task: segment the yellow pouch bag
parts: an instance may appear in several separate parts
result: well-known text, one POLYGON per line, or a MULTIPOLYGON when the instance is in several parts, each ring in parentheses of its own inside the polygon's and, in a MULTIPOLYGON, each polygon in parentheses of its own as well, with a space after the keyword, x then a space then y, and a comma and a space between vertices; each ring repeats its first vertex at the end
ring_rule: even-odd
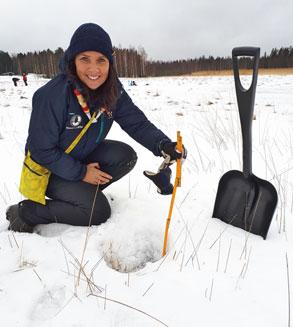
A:
MULTIPOLYGON (((20 193, 32 201, 40 203, 44 205, 46 204, 45 196, 49 180, 51 173, 48 169, 35 162, 31 157, 29 151, 28 151, 23 164, 19 189, 20 193)), ((98 113, 96 112, 94 113, 89 121, 70 145, 65 151, 68 155, 74 148, 88 129, 95 119, 101 115, 103 111, 101 109, 98 113)))
POLYGON ((46 203, 45 199, 45 195, 51 172, 49 170, 35 162, 31 157, 29 151, 28 151, 23 164, 20 183, 19 190, 25 197, 31 200, 45 205, 46 203))

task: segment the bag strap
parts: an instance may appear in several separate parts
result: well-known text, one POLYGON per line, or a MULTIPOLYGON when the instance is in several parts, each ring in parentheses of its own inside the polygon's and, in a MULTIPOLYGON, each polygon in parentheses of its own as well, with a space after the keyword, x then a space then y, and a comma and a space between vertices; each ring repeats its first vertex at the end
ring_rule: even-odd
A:
POLYGON ((66 154, 69 154, 75 147, 86 132, 95 119, 100 118, 98 117, 102 114, 102 110, 101 110, 97 113, 98 112, 94 112, 90 119, 81 131, 73 141, 67 148, 65 151, 66 154))
MULTIPOLYGON (((69 154, 74 148, 75 147, 86 132, 95 119, 98 119, 103 112, 103 110, 98 111, 100 112, 94 112, 91 118, 81 131, 73 141, 67 148, 65 151, 66 154, 69 154)), ((27 156, 27 157, 31 157, 30 151, 28 149, 27 156)))
POLYGON ((73 91, 77 99, 79 104, 82 108, 83 112, 86 114, 89 119, 88 123, 87 123, 78 135, 68 147, 65 151, 66 154, 69 154, 74 148, 75 147, 86 132, 95 119, 97 120, 103 112, 107 112, 106 108, 102 108, 98 111, 100 112, 94 112, 92 116, 90 113, 90 110, 84 98, 77 88, 73 88, 75 89, 73 91))

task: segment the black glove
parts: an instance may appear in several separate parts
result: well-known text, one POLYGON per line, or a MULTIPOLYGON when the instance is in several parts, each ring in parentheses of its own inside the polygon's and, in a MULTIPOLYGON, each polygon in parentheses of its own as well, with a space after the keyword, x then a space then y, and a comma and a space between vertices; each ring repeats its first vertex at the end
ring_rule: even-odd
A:
POLYGON ((157 188, 158 193, 162 194, 163 195, 167 195, 172 194, 173 190, 173 186, 170 181, 172 172, 170 168, 168 167, 164 167, 166 168, 161 169, 156 173, 155 173, 148 171, 144 171, 143 174, 147 177, 152 181, 153 181, 157 188))
POLYGON ((168 158, 169 156, 170 163, 172 163, 178 159, 186 159, 187 155, 187 151, 183 145, 182 146, 182 153, 181 153, 176 149, 177 143, 175 142, 168 142, 161 144, 159 147, 162 154, 164 158, 168 158))

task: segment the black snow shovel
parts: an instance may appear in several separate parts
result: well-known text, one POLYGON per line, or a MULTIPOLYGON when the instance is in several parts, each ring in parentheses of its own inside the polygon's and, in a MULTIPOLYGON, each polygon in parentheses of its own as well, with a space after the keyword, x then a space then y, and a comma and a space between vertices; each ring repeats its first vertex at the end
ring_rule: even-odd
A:
POLYGON ((225 222, 257 235, 262 236, 265 240, 277 204, 278 196, 276 190, 272 184, 265 180, 259 178, 252 174, 252 125, 257 78, 260 53, 260 48, 248 47, 239 47, 232 50, 233 68, 237 99, 242 132, 243 146, 243 172, 235 170, 229 171, 223 175, 219 182, 213 213, 213 217, 218 218, 225 222), (253 73, 251 86, 247 90, 242 86, 239 75, 238 56, 246 56, 253 57, 253 73))

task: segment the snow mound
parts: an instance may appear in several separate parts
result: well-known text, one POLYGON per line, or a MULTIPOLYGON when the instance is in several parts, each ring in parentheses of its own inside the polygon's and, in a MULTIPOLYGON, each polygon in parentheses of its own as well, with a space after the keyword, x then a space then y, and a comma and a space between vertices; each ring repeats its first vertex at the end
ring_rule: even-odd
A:
POLYGON ((143 268, 147 262, 155 262, 161 258, 162 246, 162 240, 161 233, 155 233, 149 230, 140 229, 126 234, 115 238, 110 238, 104 242, 103 248, 104 260, 106 261, 107 265, 116 270, 122 272, 131 272, 143 268))
POLYGON ((134 203, 127 201, 127 210, 133 214, 126 219, 125 215, 117 213, 105 226, 104 234, 100 242, 101 251, 105 261, 108 266, 120 272, 132 272, 143 268, 149 262, 154 262, 160 259, 162 255, 164 228, 161 220, 156 211, 153 212, 149 210, 149 204, 141 201, 140 206, 137 199, 134 203), (146 207, 146 212, 144 213, 144 207, 146 207))

